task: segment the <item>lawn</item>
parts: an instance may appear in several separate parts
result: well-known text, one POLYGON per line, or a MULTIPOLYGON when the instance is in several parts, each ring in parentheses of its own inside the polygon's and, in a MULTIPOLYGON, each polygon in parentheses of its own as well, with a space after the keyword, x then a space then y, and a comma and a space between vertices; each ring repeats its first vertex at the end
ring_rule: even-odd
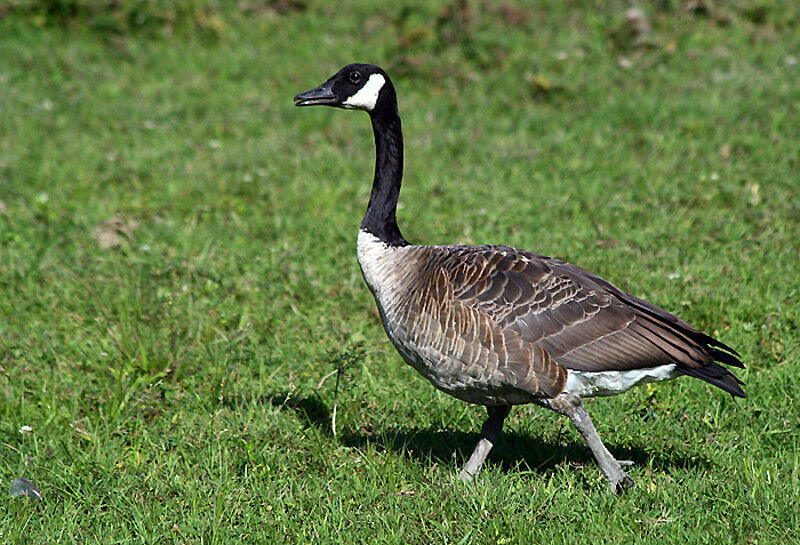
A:
POLYGON ((642 3, 646 23, 626 15, 627 2, 544 2, 426 1, 376 8, 369 2, 264 1, 0 1, 0 474, 3 484, 0 537, 2 543, 789 543, 800 541, 800 363, 798 271, 800 267, 800 9, 792 2, 764 1, 642 3), (398 218, 406 238, 419 243, 504 243, 571 261, 686 319, 741 352, 747 400, 736 400, 703 382, 685 378, 586 403, 601 436, 619 458, 633 458, 636 487, 614 498, 585 444, 565 418, 532 406, 515 408, 483 474, 469 485, 455 477, 478 438, 484 411, 437 392, 400 359, 386 338, 355 259, 355 235, 369 195, 374 155, 367 115, 322 108, 294 109, 292 96, 317 85, 342 65, 354 61, 382 64, 397 86, 406 139, 406 176, 398 218), (43 501, 10 494, 17 477, 38 486, 43 501))

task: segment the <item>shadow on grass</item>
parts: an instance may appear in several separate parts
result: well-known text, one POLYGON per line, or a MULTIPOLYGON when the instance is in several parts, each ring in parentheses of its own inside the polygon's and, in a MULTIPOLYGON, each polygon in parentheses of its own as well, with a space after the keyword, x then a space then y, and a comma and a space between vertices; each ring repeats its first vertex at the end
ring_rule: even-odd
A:
POLYGON ((261 400, 273 406, 283 410, 287 409, 294 412, 309 425, 313 426, 326 435, 332 436, 331 418, 330 411, 318 396, 312 396, 298 397, 289 392, 279 392, 274 394, 264 396, 261 400))
MULTIPOLYGON (((473 431, 409 427, 393 427, 377 431, 367 430, 350 431, 344 430, 339 433, 338 442, 348 447, 362 449, 368 445, 378 448, 396 452, 409 459, 427 463, 453 464, 454 458, 460 466, 469 456, 480 438, 479 432, 473 431)), ((594 458, 588 446, 580 442, 560 440, 556 443, 543 441, 537 437, 509 430, 503 432, 500 443, 491 452, 487 462, 500 465, 505 473, 527 469, 539 472, 549 471, 561 464, 580 465, 595 464, 594 458)), ((309 425, 313 426, 332 439, 331 414, 326 404, 317 396, 298 397, 285 392, 281 392, 264 397, 266 402, 281 409, 293 411, 309 425)), ((634 461, 637 467, 650 466, 664 470, 671 468, 706 468, 712 465, 710 461, 702 458, 693 458, 674 453, 660 452, 656 453, 640 448, 621 448, 607 442, 606 446, 617 459, 634 461)))

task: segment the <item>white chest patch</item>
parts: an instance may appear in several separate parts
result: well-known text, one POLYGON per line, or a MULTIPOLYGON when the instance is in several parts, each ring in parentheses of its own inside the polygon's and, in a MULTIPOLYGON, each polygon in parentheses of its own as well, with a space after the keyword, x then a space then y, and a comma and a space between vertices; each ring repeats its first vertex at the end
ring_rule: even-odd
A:
POLYGON ((381 90, 385 83, 385 78, 380 74, 372 74, 369 78, 364 86, 357 92, 345 100, 342 104, 346 107, 352 109, 360 109, 368 111, 372 111, 376 104, 381 90))
POLYGON ((680 375, 674 363, 651 368, 637 369, 625 371, 611 371, 589 372, 569 370, 565 390, 579 396, 606 396, 619 394, 637 385, 674 378, 680 375))
POLYGON ((391 318, 397 306, 402 305, 409 286, 413 286, 414 279, 413 274, 414 266, 413 259, 409 259, 409 251, 413 251, 413 246, 396 247, 387 244, 369 232, 359 230, 357 245, 357 257, 365 280, 374 296, 385 325, 387 317, 391 318))
POLYGON ((388 245, 372 234, 363 230, 359 230, 357 241, 357 256, 362 272, 367 283, 371 290, 377 294, 380 290, 381 285, 385 280, 389 272, 390 262, 392 255, 396 249, 388 245))

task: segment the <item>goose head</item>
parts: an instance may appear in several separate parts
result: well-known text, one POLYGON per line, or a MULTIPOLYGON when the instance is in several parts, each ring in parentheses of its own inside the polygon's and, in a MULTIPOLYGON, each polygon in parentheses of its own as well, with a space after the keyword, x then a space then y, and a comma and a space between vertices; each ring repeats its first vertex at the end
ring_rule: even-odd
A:
POLYGON ((296 106, 327 105, 341 108, 363 110, 371 113, 380 111, 390 108, 396 108, 396 96, 392 85, 387 74, 379 67, 368 64, 349 64, 340 70, 321 85, 309 91, 296 95, 294 99, 296 106))

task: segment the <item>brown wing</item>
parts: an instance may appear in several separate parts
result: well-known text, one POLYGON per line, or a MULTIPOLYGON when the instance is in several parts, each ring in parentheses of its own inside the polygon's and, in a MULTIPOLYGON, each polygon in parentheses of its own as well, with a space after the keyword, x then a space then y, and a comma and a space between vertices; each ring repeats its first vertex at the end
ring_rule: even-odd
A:
POLYGON ((733 350, 720 342, 692 328, 688 323, 657 307, 624 292, 602 279, 568 263, 508 247, 484 246, 480 247, 453 247, 444 266, 451 274, 456 299, 488 316, 504 331, 516 331, 524 341, 542 346, 557 363, 569 369, 585 371, 627 370, 676 363, 683 373, 703 379, 735 395, 744 396, 739 380, 724 368, 716 364, 715 360, 742 367, 733 350))

